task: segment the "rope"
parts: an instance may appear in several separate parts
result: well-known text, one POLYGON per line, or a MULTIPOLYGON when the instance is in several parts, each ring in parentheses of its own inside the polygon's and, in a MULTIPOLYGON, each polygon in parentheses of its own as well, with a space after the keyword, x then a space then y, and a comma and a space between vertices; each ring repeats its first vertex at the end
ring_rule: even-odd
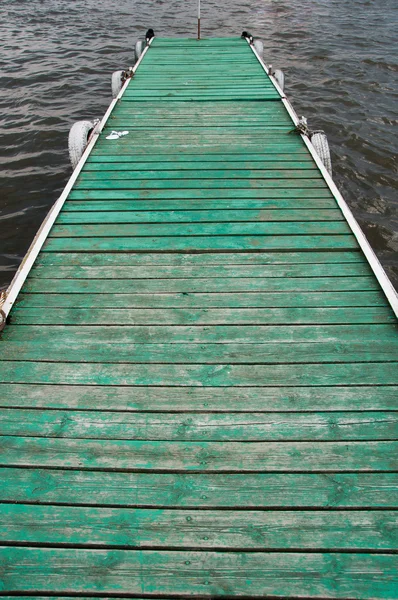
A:
POLYGON ((326 133, 322 130, 311 130, 308 126, 307 120, 303 115, 299 120, 295 128, 288 133, 296 133, 300 134, 305 135, 311 140, 314 134, 322 134, 326 133))

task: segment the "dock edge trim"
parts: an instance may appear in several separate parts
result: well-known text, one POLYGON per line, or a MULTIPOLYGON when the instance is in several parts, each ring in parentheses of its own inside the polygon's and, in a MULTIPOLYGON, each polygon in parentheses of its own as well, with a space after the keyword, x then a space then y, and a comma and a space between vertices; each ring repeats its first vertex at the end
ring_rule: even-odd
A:
MULTIPOLYGON (((113 99, 95 131, 82 156, 67 183, 61 195, 52 206, 37 232, 20 265, 6 291, 6 299, 2 307, 2 311, 5 317, 7 317, 21 290, 32 267, 48 236, 51 229, 54 224, 82 169, 97 141, 111 114, 115 106, 122 97, 132 78, 128 78, 125 82, 117 97, 113 99)), ((154 36, 148 43, 132 70, 134 74, 147 52, 154 38, 154 36)))
MULTIPOLYGON (((344 216, 350 228, 367 260, 383 291, 389 302, 394 313, 398 318, 398 294, 391 282, 365 235, 349 207, 317 153, 309 138, 305 135, 301 134, 302 139, 319 169, 344 216)), ((269 68, 264 62, 250 41, 246 40, 251 49, 279 94, 284 105, 295 125, 299 122, 298 116, 289 100, 281 89, 273 76, 269 74, 269 68)))

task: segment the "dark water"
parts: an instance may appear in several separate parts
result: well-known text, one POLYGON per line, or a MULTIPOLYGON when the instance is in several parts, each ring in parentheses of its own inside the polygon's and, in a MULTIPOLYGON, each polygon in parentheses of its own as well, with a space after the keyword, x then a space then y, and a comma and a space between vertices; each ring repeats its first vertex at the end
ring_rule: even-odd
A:
MULTIPOLYGON (((141 1, 129 0, 0 0, 0 108, 0 158, 2 166, 0 177, 0 208, 1 234, 0 257, 0 288, 7 286, 49 208, 57 198, 71 173, 67 153, 67 132, 75 120, 102 116, 110 102, 110 75, 113 70, 129 66, 132 61, 134 42, 151 26, 159 36, 196 36, 196 0, 141 1)), ((360 223, 394 283, 398 284, 398 209, 396 167, 397 114, 394 107, 398 94, 397 78, 398 66, 398 1, 393 0, 202 0, 202 35, 239 35, 245 28, 264 41, 266 62, 284 69, 287 78, 286 91, 298 112, 308 117, 310 127, 326 129, 333 154, 335 180, 360 223)))

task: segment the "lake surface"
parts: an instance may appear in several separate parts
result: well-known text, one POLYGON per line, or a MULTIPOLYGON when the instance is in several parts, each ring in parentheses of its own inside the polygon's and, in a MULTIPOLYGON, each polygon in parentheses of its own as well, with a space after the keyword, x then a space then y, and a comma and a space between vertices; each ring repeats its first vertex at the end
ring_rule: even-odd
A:
MULTIPOLYGON (((152 26, 158 36, 196 36, 196 0, 159 0, 143 2, 132 0, 1 0, 0 7, 0 160, 2 167, 0 178, 0 289, 7 286, 48 210, 58 197, 71 173, 67 148, 69 127, 77 120, 102 116, 111 100, 110 76, 112 71, 132 65, 134 43, 152 26)), ((240 35, 244 29, 263 40, 265 61, 285 71, 287 93, 298 113, 307 116, 311 128, 326 130, 331 146, 335 180, 394 284, 398 285, 398 184, 396 176, 398 71, 398 3, 394 0, 202 0, 202 36, 240 35)))

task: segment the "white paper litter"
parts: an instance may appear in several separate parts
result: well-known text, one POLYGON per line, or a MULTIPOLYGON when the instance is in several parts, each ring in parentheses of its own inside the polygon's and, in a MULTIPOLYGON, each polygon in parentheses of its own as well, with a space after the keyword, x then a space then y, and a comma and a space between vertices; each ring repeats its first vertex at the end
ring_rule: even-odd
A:
POLYGON ((106 135, 106 139, 111 140, 119 139, 119 138, 128 134, 130 132, 128 131, 122 131, 120 132, 116 131, 112 131, 107 137, 106 135))

